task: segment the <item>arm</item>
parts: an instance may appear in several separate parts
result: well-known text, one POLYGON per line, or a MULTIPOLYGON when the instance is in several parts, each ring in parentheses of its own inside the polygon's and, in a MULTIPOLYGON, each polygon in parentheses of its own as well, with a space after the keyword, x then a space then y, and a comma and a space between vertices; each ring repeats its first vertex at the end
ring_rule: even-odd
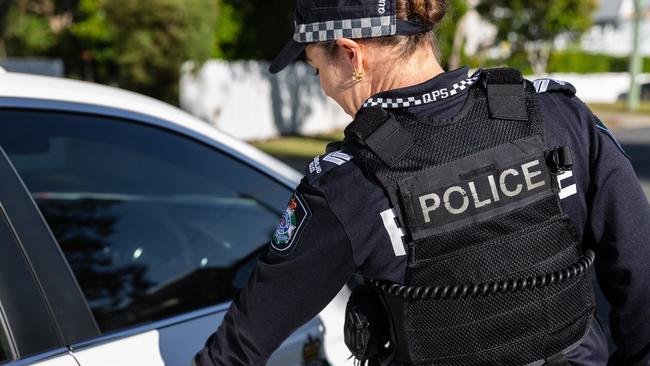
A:
POLYGON ((262 365, 291 333, 318 314, 337 294, 356 269, 349 241, 341 225, 332 212, 322 194, 303 182, 298 188, 296 195, 304 205, 307 212, 300 212, 301 207, 295 207, 295 214, 286 217, 294 216, 296 229, 289 236, 294 240, 274 240, 268 251, 260 260, 247 286, 235 298, 218 331, 210 337, 202 351, 196 356, 195 361, 198 366, 262 365))
MULTIPOLYGON (((577 194, 562 201, 563 207, 583 234, 583 243, 597 253, 595 269, 599 285, 611 306, 610 323, 613 339, 618 349, 609 364, 632 366, 650 365, 650 260, 650 207, 628 158, 613 136, 583 102, 575 96, 575 88, 567 83, 550 81, 547 92, 540 94, 540 101, 547 122, 546 136, 551 147, 569 144, 573 149, 575 165, 574 178, 578 188, 577 194)), ((597 347, 585 353, 592 356, 602 352, 602 342, 593 336, 588 347, 597 347)), ((569 178, 567 184, 573 183, 569 178)))
POLYGON ((613 137, 591 113, 592 123, 590 160, 589 219, 587 233, 596 245, 597 256, 596 270, 599 283, 605 295, 612 306, 610 320, 612 335, 618 349, 612 360, 615 364, 630 365, 650 365, 650 206, 630 163, 613 137))

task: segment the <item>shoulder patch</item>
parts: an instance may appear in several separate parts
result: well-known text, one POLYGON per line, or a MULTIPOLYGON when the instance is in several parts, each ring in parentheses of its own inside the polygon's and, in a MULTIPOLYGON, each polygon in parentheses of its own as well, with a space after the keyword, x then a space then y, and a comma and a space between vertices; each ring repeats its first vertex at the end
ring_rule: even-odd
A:
POLYGON ((626 152, 622 146, 618 141, 614 135, 598 117, 594 116, 594 118, 596 122, 596 126, 599 131, 605 134, 613 141, 616 146, 625 157, 629 160, 631 160, 631 158, 626 152))
POLYGON ((538 79, 533 82, 537 93, 560 92, 571 96, 575 95, 577 91, 573 85, 568 82, 550 79, 538 79))
POLYGON ((271 242, 272 249, 277 253, 284 255, 290 254, 293 250, 300 236, 302 230, 309 220, 311 213, 304 199, 296 192, 291 198, 285 211, 281 217, 280 222, 273 235, 271 242))
POLYGON ((352 160, 352 156, 340 150, 316 157, 310 162, 306 168, 306 176, 309 183, 313 183, 328 172, 337 167, 345 164, 352 160))

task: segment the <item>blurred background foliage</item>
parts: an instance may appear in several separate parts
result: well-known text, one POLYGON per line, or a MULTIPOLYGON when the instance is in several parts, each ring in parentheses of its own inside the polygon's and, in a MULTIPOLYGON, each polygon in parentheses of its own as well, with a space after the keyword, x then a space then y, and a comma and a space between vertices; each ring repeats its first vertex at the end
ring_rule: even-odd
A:
MULTIPOLYGON (((142 1, 122 0, 0 0, 0 57, 55 57, 64 60, 67 76, 86 80, 115 85, 147 94, 172 103, 177 103, 177 84, 180 66, 185 60, 194 60, 197 66, 209 58, 230 60, 245 59, 269 60, 273 58, 293 34, 293 20, 294 0, 153 0, 142 1)), ((466 0, 451 0, 450 14, 437 31, 442 55, 450 55, 455 31, 455 25, 467 10, 466 0)))
MULTIPOLYGON (((189 59, 199 66, 209 58, 230 60, 243 59, 271 60, 293 34, 293 0, 0 0, 0 57, 39 57, 58 58, 64 61, 67 76, 113 85, 143 93, 174 104, 178 104, 178 85, 180 66, 189 59)), ((463 54, 462 38, 458 38, 458 28, 469 8, 468 0, 450 0, 450 14, 437 29, 443 65, 456 67, 463 64, 478 67, 507 64, 527 71, 574 72, 627 71, 627 58, 591 54, 576 50, 553 51, 552 42, 560 33, 570 41, 590 26, 597 0, 559 0, 537 1, 513 0, 478 0, 477 11, 497 28, 497 41, 509 48, 508 56, 491 58, 484 54, 468 57, 463 54)), ((650 72, 650 61, 646 60, 644 69, 650 72)))
POLYGON ((285 45, 288 40, 292 37, 294 29, 293 20, 294 16, 295 0, 219 0, 219 10, 217 26, 217 37, 213 54, 216 57, 228 60, 244 59, 267 60, 272 59, 285 45))
MULTIPOLYGON (((577 49, 569 49, 565 50, 551 50, 545 72, 550 73, 571 73, 584 74, 614 72, 628 72, 630 59, 626 56, 615 56, 604 54, 592 53, 577 49)), ((507 58, 486 58, 478 56, 464 58, 464 62, 472 68, 500 66, 505 65, 520 69, 527 75, 533 75, 534 71, 525 53, 517 53, 507 58)), ((643 59, 643 73, 650 73, 650 58, 643 59)))
POLYGON ((113 85, 147 94, 172 103, 177 103, 180 65, 187 60, 194 60, 200 63, 213 55, 218 16, 216 0, 150 0, 144 1, 122 0, 0 0, 0 57, 49 57, 63 59, 68 76, 113 85))
MULTIPOLYGON (((467 0, 450 0, 448 13, 441 23, 435 31, 440 50, 440 60, 445 68, 449 66, 449 62, 454 56, 461 57, 461 55, 457 54, 460 50, 454 47, 454 40, 459 22, 467 12, 469 10, 469 6, 467 0)), ((461 65, 453 65, 454 67, 461 65)))
POLYGON ((540 1, 518 0, 480 0, 476 8, 481 15, 497 28, 497 39, 508 42, 512 55, 525 55, 530 66, 537 75, 545 72, 549 62, 553 43, 560 33, 570 39, 574 39, 592 26, 592 15, 598 5, 596 0, 546 0, 540 1))

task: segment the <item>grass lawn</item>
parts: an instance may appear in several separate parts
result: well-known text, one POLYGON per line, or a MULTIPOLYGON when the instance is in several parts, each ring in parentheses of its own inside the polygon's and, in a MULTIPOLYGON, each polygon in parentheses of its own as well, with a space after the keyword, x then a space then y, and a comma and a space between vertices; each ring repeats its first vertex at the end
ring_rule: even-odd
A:
POLYGON ((299 136, 291 136, 283 137, 278 139, 261 142, 255 142, 253 145, 263 151, 279 159, 310 159, 315 157, 324 153, 326 145, 332 142, 339 141, 343 138, 343 132, 339 132, 331 134, 307 137, 299 136))
POLYGON ((589 104, 590 107, 594 112, 607 113, 637 114, 643 115, 646 114, 650 114, 650 102, 642 102, 640 107, 638 111, 632 112, 627 111, 625 102, 619 102, 611 104, 605 104, 593 103, 589 104))

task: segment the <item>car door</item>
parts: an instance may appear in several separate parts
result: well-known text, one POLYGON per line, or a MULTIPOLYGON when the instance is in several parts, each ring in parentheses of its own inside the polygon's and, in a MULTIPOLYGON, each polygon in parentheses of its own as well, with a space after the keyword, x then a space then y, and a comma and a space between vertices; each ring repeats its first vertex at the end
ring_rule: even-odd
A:
MULTIPOLYGON (((217 328, 235 292, 244 286, 274 229, 290 194, 288 187, 219 149, 173 131, 149 125, 132 114, 130 119, 104 115, 45 110, 7 109, 0 109, 0 143, 20 174, 56 239, 81 289, 101 334, 71 344, 72 354, 81 366, 118 365, 184 365, 201 348, 207 336, 217 328)), ((317 318, 294 334, 273 357, 269 365, 301 365, 304 352, 319 342, 323 328, 317 318)))
POLYGON ((31 197, 2 149, 0 148, 0 238, 0 342, 0 364, 46 366, 79 366, 65 344, 98 335, 98 331, 83 298, 57 246, 31 197), (65 319, 71 315, 68 311, 73 311, 78 320, 73 324, 66 323, 65 319), (47 259, 48 267, 39 269, 35 266, 47 259), (53 311, 53 306, 58 307, 59 311, 53 311))

